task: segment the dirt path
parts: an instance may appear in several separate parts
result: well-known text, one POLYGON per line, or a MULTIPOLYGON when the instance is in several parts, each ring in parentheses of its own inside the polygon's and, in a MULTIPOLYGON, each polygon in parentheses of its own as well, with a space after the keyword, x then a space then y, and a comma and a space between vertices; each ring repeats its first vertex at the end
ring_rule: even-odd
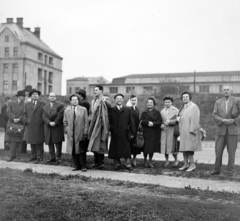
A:
POLYGON ((146 184, 151 184, 158 185, 166 187, 179 188, 192 188, 204 190, 221 191, 240 193, 240 187, 239 182, 235 182, 214 180, 192 179, 188 178, 176 177, 172 177, 160 175, 156 176, 152 175, 140 174, 129 173, 121 172, 123 173, 109 171, 89 170, 85 173, 78 171, 73 172, 72 168, 68 167, 44 165, 39 164, 25 163, 12 162, 0 161, 0 168, 10 168, 14 169, 23 170, 30 168, 35 172, 39 173, 48 174, 54 173, 62 175, 75 175, 79 174, 88 177, 96 178, 100 178, 123 181, 123 182, 127 181, 132 182, 146 184))

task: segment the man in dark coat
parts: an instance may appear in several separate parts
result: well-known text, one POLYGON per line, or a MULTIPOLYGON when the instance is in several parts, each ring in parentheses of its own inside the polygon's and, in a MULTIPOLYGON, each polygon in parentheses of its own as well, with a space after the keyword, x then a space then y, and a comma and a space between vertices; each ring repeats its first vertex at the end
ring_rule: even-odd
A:
POLYGON ((123 106, 123 102, 124 96, 121 94, 117 94, 114 98, 116 103, 115 107, 109 110, 109 117, 111 136, 111 140, 109 152, 109 158, 115 159, 114 160, 115 170, 116 170, 120 169, 121 163, 120 158, 124 158, 126 162, 126 169, 127 169, 131 171, 132 169, 130 160, 131 158, 130 142, 131 136, 133 139, 133 134, 135 134, 135 127, 132 112, 129 108, 123 106))
MULTIPOLYGON (((10 122, 15 124, 24 125, 24 106, 25 92, 23 91, 18 91, 16 97, 17 95, 17 100, 15 101, 13 101, 8 104, 7 113, 9 119, 9 123, 10 122)), ((20 158, 21 153, 22 141, 22 136, 18 136, 6 134, 6 140, 10 142, 10 153, 11 155, 9 159, 7 160, 8 162, 13 160, 17 157, 18 158, 20 158)))
POLYGON ((52 92, 48 95, 49 103, 43 107, 43 118, 45 125, 44 129, 45 135, 45 142, 49 147, 49 152, 51 157, 47 162, 47 163, 56 162, 56 165, 57 164, 61 163, 62 151, 62 143, 64 140, 64 131, 63 122, 64 104, 60 102, 56 101, 56 94, 52 92), (56 147, 57 160, 56 160, 54 144, 56 147))
MULTIPOLYGON (((8 120, 9 119, 7 113, 7 107, 9 102, 11 102, 11 98, 10 97, 6 97, 5 100, 5 102, 1 109, 1 127, 3 127, 6 133, 6 128, 8 120)), ((10 148, 9 149, 9 144, 10 143, 6 142, 6 138, 4 136, 4 148, 5 150, 9 150, 10 148)))
POLYGON ((34 88, 31 92, 30 90, 29 96, 30 96, 32 101, 26 104, 24 113, 26 118, 25 122, 26 126, 26 142, 30 144, 31 146, 31 158, 29 161, 37 161, 34 163, 37 163, 44 160, 43 159, 44 149, 43 150, 44 136, 44 129, 43 112, 43 108, 46 104, 42 101, 38 99, 41 94, 41 92, 35 89, 34 88))
POLYGON ((80 99, 79 105, 86 108, 88 113, 89 116, 89 114, 90 105, 87 99, 86 98, 86 91, 82 89, 80 89, 76 92, 79 96, 79 101, 80 99))

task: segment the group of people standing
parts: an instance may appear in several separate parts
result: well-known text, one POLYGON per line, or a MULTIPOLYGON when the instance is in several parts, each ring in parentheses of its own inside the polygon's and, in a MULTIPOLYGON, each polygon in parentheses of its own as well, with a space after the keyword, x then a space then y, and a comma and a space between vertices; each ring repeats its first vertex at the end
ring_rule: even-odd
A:
MULTIPOLYGON (((118 170, 123 167, 130 171, 137 166, 136 158, 138 154, 143 153, 145 167, 152 168, 154 167, 152 160, 154 153, 161 153, 165 155, 166 161, 164 165, 165 167, 169 166, 169 154, 172 154, 175 160, 173 166, 177 167, 179 163, 177 156, 179 152, 183 153, 184 165, 179 170, 193 171, 197 168, 194 162, 194 152, 202 150, 201 141, 206 136, 205 132, 200 125, 200 111, 198 106, 192 102, 192 95, 188 92, 183 92, 181 96, 182 104, 179 110, 173 106, 174 102, 173 98, 169 96, 164 97, 164 107, 160 112, 155 108, 156 104, 155 99, 151 97, 147 99, 146 108, 141 114, 137 106, 137 96, 132 93, 126 106, 124 104, 124 95, 118 94, 114 95, 115 105, 111 105, 110 98, 103 96, 103 89, 102 85, 95 85, 94 90, 95 98, 89 103, 86 99, 86 91, 81 89, 70 96, 70 104, 66 106, 62 103, 56 100, 56 94, 52 92, 48 97, 49 102, 47 104, 39 99, 40 91, 33 89, 28 93, 31 100, 26 103, 25 90, 17 92, 17 100, 10 102, 7 106, 7 114, 9 118, 9 122, 25 125, 25 132, 23 137, 17 137, 6 134, 6 141, 10 142, 11 158, 7 161, 12 161, 21 154, 21 144, 24 139, 27 143, 31 145, 31 157, 30 161, 37 163, 43 161, 43 144, 44 142, 49 146, 50 158, 47 163, 54 162, 57 164, 61 163, 62 153, 62 143, 64 140, 64 132, 67 133, 67 153, 71 154, 75 170, 87 171, 86 152, 91 150, 94 154, 94 168, 104 169, 104 155, 107 153, 109 158, 113 159, 114 169, 118 170), (142 148, 136 145, 139 131, 143 132, 144 144, 142 148), (126 160, 122 165, 121 159, 126 160)), ((227 85, 223 86, 224 103, 216 102, 213 115, 218 127, 216 142, 216 160, 215 169, 212 173, 212 175, 220 174, 221 161, 223 149, 227 145, 229 156, 228 172, 233 173, 234 160, 237 143, 237 138, 236 125, 240 112, 239 99, 235 98, 231 96, 231 88, 227 85), (226 107, 224 113, 217 109, 222 107, 226 107), (224 92, 227 89, 228 93, 224 92)))

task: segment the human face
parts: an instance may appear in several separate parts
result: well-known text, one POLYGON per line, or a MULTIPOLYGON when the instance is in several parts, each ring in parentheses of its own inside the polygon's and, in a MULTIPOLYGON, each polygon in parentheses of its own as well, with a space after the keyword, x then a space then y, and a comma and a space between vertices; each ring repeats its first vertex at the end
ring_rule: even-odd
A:
POLYGON ((32 100, 38 100, 39 98, 39 94, 37 92, 33 92, 31 96, 32 100))
POLYGON ((21 102, 23 102, 25 100, 25 96, 18 96, 18 100, 21 102))
POLYGON ((132 105, 132 106, 136 106, 137 102, 137 98, 135 97, 133 98, 131 98, 130 101, 132 105))
POLYGON ((226 85, 222 87, 222 93, 224 97, 229 97, 231 95, 232 91, 231 87, 227 85, 226 85))
POLYGON ((50 102, 55 102, 56 100, 56 94, 54 93, 49 93, 49 94, 48 98, 50 102))
POLYGON ((117 106, 122 106, 123 102, 123 97, 122 96, 118 96, 115 98, 115 102, 117 106))
POLYGON ((170 100, 165 100, 164 103, 165 107, 168 108, 172 105, 172 101, 170 100))
POLYGON ((28 98, 29 94, 30 91, 25 91, 25 94, 28 98))
POLYGON ((149 109, 153 109, 154 105, 154 104, 153 100, 148 100, 147 103, 147 108, 149 109))
POLYGON ((97 87, 94 88, 94 93, 95 97, 99 97, 102 93, 102 90, 98 90, 100 89, 97 87))
POLYGON ((187 104, 190 100, 189 94, 183 94, 182 96, 182 100, 184 104, 187 104))
POLYGON ((78 101, 79 103, 78 97, 74 96, 71 98, 71 99, 70 103, 74 106, 78 105, 78 101))

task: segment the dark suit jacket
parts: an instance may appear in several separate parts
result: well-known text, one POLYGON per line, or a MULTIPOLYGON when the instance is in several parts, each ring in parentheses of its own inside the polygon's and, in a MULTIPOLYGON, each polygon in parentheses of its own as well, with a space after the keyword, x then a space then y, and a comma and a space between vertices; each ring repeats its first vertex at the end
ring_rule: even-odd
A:
POLYGON ((6 127, 8 120, 8 116, 6 110, 7 112, 7 104, 6 103, 2 106, 1 111, 1 127, 7 128, 6 127))
POLYGON ((45 143, 48 144, 51 142, 54 143, 56 143, 64 141, 64 132, 63 121, 64 105, 63 103, 56 101, 55 102, 52 108, 50 107, 50 103, 46 104, 43 108, 43 120, 45 124, 44 128, 45 136, 45 143), (55 126, 53 127, 48 124, 51 122, 55 122, 55 126))
POLYGON ((86 108, 89 116, 90 104, 86 98, 84 99, 83 100, 79 102, 79 105, 86 108))
POLYGON ((226 114, 225 98, 222 98, 216 101, 215 104, 213 112, 213 117, 217 125, 216 134, 219 135, 225 135, 227 131, 231 135, 238 135, 238 130, 237 123, 239 123, 240 121, 240 99, 236 97, 230 96, 229 99, 228 107, 228 111, 226 114), (234 119, 234 123, 233 124, 227 125, 223 123, 222 122, 223 119, 234 119))
POLYGON ((43 108, 46 104, 45 102, 38 100, 36 106, 37 107, 34 107, 33 102, 28 102, 30 103, 25 104, 25 108, 24 113, 26 128, 26 142, 32 144, 37 144, 44 143, 44 122, 42 117, 43 113, 43 108))

